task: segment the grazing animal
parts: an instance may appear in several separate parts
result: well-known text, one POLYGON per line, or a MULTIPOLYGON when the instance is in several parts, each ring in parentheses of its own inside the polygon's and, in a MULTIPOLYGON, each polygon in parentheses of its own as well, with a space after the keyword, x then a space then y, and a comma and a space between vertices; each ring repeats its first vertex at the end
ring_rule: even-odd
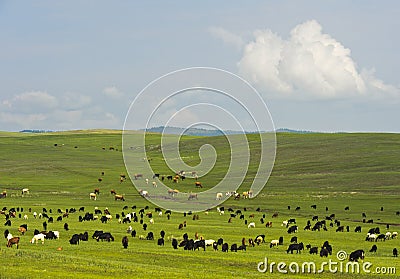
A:
POLYGON ((123 195, 119 195, 117 194, 114 196, 115 200, 120 200, 125 201, 125 199, 123 195))
POLYGON ((127 249, 128 245, 128 243, 129 241, 127 236, 124 236, 122 239, 122 244, 124 249, 127 249))
POLYGON ((374 253, 378 252, 377 251, 377 246, 374 244, 371 248, 369 252, 374 253))
POLYGON ((358 226, 355 228, 355 232, 357 232, 361 233, 361 226, 358 226))
POLYGON ((32 243, 36 243, 37 244, 39 240, 43 243, 41 244, 44 244, 45 235, 42 233, 35 235, 34 236, 31 240, 30 242, 32 243))
POLYGON ((188 197, 188 201, 189 200, 197 199, 196 200, 198 199, 197 193, 190 193, 188 197))
POLYGON ((296 250, 296 253, 301 253, 301 250, 304 250, 304 246, 302 242, 301 242, 297 244, 290 244, 287 250, 287 253, 291 252, 292 255, 294 253, 292 252, 296 250))
POLYGON ((328 257, 329 252, 326 248, 322 248, 320 251, 320 257, 328 257))
POLYGON ((397 248, 393 248, 393 251, 392 252, 394 257, 398 257, 398 252, 397 248))
POLYGON ((223 243, 225 244, 222 244, 222 249, 221 247, 222 251, 223 252, 228 252, 228 247, 229 247, 227 243, 223 243))
POLYGON ((157 244, 160 246, 164 246, 164 239, 163 238, 159 238, 157 241, 157 244))
POLYGON ((362 249, 354 251, 350 254, 349 259, 351 261, 358 261, 358 259, 362 259, 363 260, 365 255, 364 250, 360 250, 362 249))
POLYGON ((178 242, 175 238, 173 239, 172 240, 172 245, 174 249, 178 249, 178 242))
POLYGON ((92 200, 97 200, 97 194, 95 193, 90 193, 89 196, 90 200, 94 199, 92 200))
POLYGON ((29 194, 29 189, 28 188, 24 188, 23 190, 22 188, 22 195, 27 194, 29 194))
POLYGON ((270 248, 275 247, 273 246, 278 246, 279 244, 279 240, 271 240, 270 244, 270 248))
POLYGON ((297 243, 297 239, 298 240, 296 236, 295 236, 291 238, 290 242, 293 243, 297 243))
POLYGON ((9 239, 8 238, 7 245, 5 246, 9 247, 13 247, 11 246, 15 244, 18 250, 20 237, 13 237, 9 239))
POLYGON ((203 188, 202 183, 198 181, 195 182, 195 187, 202 188, 203 188))
POLYGON ((289 234, 297 232, 298 228, 297 225, 296 225, 289 227, 289 229, 287 231, 289 234))
POLYGON ((255 222, 252 222, 248 224, 248 228, 255 228, 255 222))
POLYGON ((318 247, 311 247, 309 253, 312 254, 316 254, 317 256, 318 252, 318 247))
POLYGON ((219 193, 216 194, 216 200, 221 200, 223 198, 223 194, 219 192, 219 193))

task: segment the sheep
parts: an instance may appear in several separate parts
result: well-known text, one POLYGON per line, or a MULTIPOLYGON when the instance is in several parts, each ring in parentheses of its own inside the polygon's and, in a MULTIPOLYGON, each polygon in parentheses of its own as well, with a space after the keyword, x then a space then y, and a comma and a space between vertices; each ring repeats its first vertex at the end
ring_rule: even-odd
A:
POLYGON ((43 245, 44 243, 45 235, 41 233, 40 234, 34 235, 34 237, 32 238, 30 242, 33 243, 37 242, 35 243, 37 244, 39 240, 41 241, 43 245))
POLYGON ((252 222, 248 224, 248 228, 255 228, 255 222, 252 222))
POLYGON ((279 244, 279 240, 278 240, 274 239, 276 240, 271 240, 270 244, 270 248, 272 248, 274 246, 278 246, 279 244))

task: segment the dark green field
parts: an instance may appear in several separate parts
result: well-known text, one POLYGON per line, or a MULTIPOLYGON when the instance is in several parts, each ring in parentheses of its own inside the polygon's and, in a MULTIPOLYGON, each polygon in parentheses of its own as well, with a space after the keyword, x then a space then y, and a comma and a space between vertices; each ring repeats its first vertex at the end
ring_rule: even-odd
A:
MULTIPOLYGON (((400 249, 400 239, 394 239, 375 243, 364 241, 369 228, 377 227, 386 234, 386 224, 390 224, 389 232, 400 231, 400 216, 395 213, 400 210, 400 134, 277 134, 277 156, 272 174, 264 190, 254 199, 227 200, 224 204, 226 214, 220 215, 215 208, 206 213, 198 213, 200 220, 193 220, 192 216, 173 212, 169 221, 165 215, 154 215, 154 224, 149 224, 149 219, 144 215, 144 222, 149 225, 146 232, 139 223, 119 224, 114 214, 128 213, 149 206, 146 212, 154 212, 154 206, 141 197, 129 179, 120 183, 120 174, 126 174, 121 148, 121 133, 117 131, 75 131, 70 132, 43 134, 0 133, 0 191, 5 190, 8 196, 0 200, 0 208, 19 208, 16 218, 11 218, 12 226, 4 226, 5 216, 1 217, 2 232, 7 228, 15 236, 21 236, 20 249, 6 247, 7 241, 2 234, 0 278, 198 278, 229 278, 292 277, 340 278, 367 277, 384 278, 391 275, 376 274, 376 267, 394 267, 400 275, 400 262, 392 254, 392 248, 400 249), (280 274, 275 268, 273 274, 257 272, 257 264, 267 256, 269 262, 299 263, 314 261, 318 267, 324 261, 337 261, 336 254, 341 249, 348 253, 361 248, 367 252, 364 261, 372 262, 371 274, 330 273, 326 266, 323 274, 280 274), (171 245, 171 238, 181 239, 185 231, 192 239, 196 233, 208 240, 222 238, 230 245, 236 242, 239 246, 243 237, 248 239, 264 233, 266 243, 241 251, 224 253, 208 247, 205 251, 184 251, 182 247, 175 251, 171 245), (294 217, 300 230, 295 234, 302 243, 320 247, 326 239, 333 245, 333 254, 326 258, 309 254, 307 250, 294 255, 285 253, 291 237, 280 223, 294 217), (85 211, 70 214, 68 218, 48 224, 48 230, 60 230, 60 240, 46 240, 44 244, 30 244, 34 229, 42 230, 45 219, 33 218, 33 212, 41 213, 43 208, 52 209, 51 215, 55 220, 60 214, 56 211, 83 207, 85 211), (350 232, 335 232, 336 228, 327 225, 328 231, 303 231, 307 221, 316 214, 322 219, 333 213, 343 226, 350 226, 350 232), (79 222, 78 217, 86 212, 93 213, 95 208, 109 209, 114 218, 106 224, 97 221, 79 222), (234 211, 241 209, 247 220, 256 222, 256 228, 248 228, 238 216, 228 223, 230 206, 234 211), (115 238, 114 242, 98 242, 90 237, 95 230, 109 231, 115 238), (85 232, 89 232, 89 241, 74 245, 68 244, 71 235, 85 232), (284 246, 269 248, 269 241, 284 236, 284 246), (111 188, 125 196, 126 201, 115 201, 110 192, 111 188), (166 231, 165 247, 157 246, 160 230, 166 231), (155 241, 139 240, 139 235, 145 235, 150 231, 154 232, 155 241), (89 200, 89 194, 99 187, 101 192, 96 201, 89 200), (21 224, 28 224, 28 232, 22 236, 17 230, 21 224), (124 235, 129 235, 129 248, 123 249, 121 240, 124 235), (132 237, 125 231, 130 224, 137 232, 137 237, 132 237), (259 220, 265 214, 264 221, 272 221, 272 228, 267 228, 259 220), (362 212, 367 215, 367 220, 373 219, 374 224, 363 224, 362 212), (378 248, 377 253, 368 253, 374 243, 378 248), (362 225, 362 233, 354 233, 354 227, 362 225), (188 224, 182 231, 177 228, 185 220, 188 224), (22 188, 29 188, 30 194, 21 195, 22 188), (70 230, 64 231, 64 223, 68 223, 70 230), (274 212, 280 215, 276 218, 271 218, 274 212), (28 220, 21 218, 27 213, 28 220), (314 203, 318 209, 310 208, 314 203), (347 205, 351 210, 344 210, 347 205)), ((214 145, 218 154, 217 163, 212 172, 201 180, 206 185, 215 185, 224 174, 230 154, 224 137, 183 137, 181 143, 181 154, 191 166, 199 163, 198 148, 207 142, 214 145)), ((157 148, 161 136, 153 133, 149 138, 147 147, 153 169, 163 174, 172 173, 165 165, 157 148)), ((247 190, 251 182, 259 147, 256 135, 248 135, 252 156, 248 175, 238 192, 247 190)), ((178 185, 180 191, 199 191, 193 187, 193 179, 187 179, 178 185)))

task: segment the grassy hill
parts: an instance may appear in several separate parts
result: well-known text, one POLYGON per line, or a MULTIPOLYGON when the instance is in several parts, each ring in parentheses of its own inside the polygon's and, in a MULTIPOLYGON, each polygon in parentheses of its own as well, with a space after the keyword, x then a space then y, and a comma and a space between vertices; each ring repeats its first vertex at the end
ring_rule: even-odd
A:
MULTIPOLYGON (((348 252, 361 248, 368 251, 373 244, 364 240, 368 228, 378 227, 386 233, 386 224, 391 224, 389 231, 399 231, 400 217, 395 214, 400 208, 398 204, 400 189, 400 134, 301 134, 277 133, 277 154, 273 172, 265 188, 256 198, 248 200, 229 200, 224 204, 225 208, 246 210, 245 219, 250 221, 249 214, 255 214, 256 229, 249 229, 237 216, 228 224, 228 212, 220 216, 214 208, 207 214, 199 212, 199 220, 193 220, 191 216, 173 213, 169 221, 165 216, 154 216, 155 224, 144 231, 140 223, 129 224, 140 234, 146 235, 148 231, 153 231, 157 239, 162 228, 166 233, 166 247, 158 247, 156 241, 141 240, 129 236, 130 243, 127 250, 122 249, 121 239, 126 233, 127 224, 120 224, 115 219, 105 224, 98 221, 79 223, 78 218, 83 212, 71 214, 62 221, 49 224, 49 230, 59 230, 61 234, 60 240, 47 240, 44 245, 29 244, 35 228, 41 230, 44 219, 33 219, 33 211, 42 212, 42 208, 53 209, 51 216, 58 217, 57 210, 85 207, 85 212, 93 212, 95 206, 100 209, 109 208, 113 215, 131 211, 134 204, 138 209, 150 206, 146 211, 154 211, 154 206, 141 197, 129 179, 120 183, 119 176, 126 173, 121 150, 122 146, 120 131, 94 130, 38 134, 0 133, 0 190, 7 190, 7 198, 0 200, 1 207, 17 207, 21 215, 11 219, 13 226, 7 227, 0 223, 2 230, 9 229, 11 233, 22 237, 20 249, 5 247, 5 238, 0 250, 3 261, 0 273, 3 278, 40 278, 47 276, 62 278, 120 278, 177 277, 214 278, 237 277, 250 278, 262 276, 285 278, 276 272, 272 274, 260 274, 257 270, 257 263, 267 257, 271 260, 289 262, 315 260, 318 264, 324 260, 305 251, 300 255, 292 255, 285 252, 291 236, 280 225, 283 220, 295 217, 300 228, 297 234, 299 240, 319 247, 327 239, 333 244, 334 252, 330 259, 336 260, 336 252, 342 249, 348 252), (266 242, 284 235, 285 245, 270 250, 267 244, 249 248, 246 252, 230 253, 214 252, 210 247, 205 251, 194 251, 172 250, 170 238, 181 237, 186 231, 192 239, 197 232, 207 238, 217 239, 222 236, 226 242, 240 244, 242 238, 253 238, 259 234, 266 234, 266 242), (323 218, 333 212, 343 225, 350 227, 350 232, 335 233, 336 227, 328 227, 328 231, 312 232, 302 230, 308 220, 316 214, 323 218), (111 232, 116 238, 115 242, 109 243, 98 242, 92 239, 77 246, 69 245, 68 240, 73 234, 88 231, 90 236, 97 229, 111 232), (115 201, 110 193, 111 188, 126 196, 126 202, 115 201), (89 200, 89 193, 98 187, 101 191, 97 201, 89 200), (28 233, 23 236, 17 231, 19 224, 28 223, 28 233), (361 216, 363 211, 375 224, 363 224, 361 216), (273 228, 267 228, 260 221, 264 214, 264 221, 273 221, 273 228), (361 234, 354 232, 354 227, 360 225, 364 228, 361 234), (22 196, 21 188, 30 188, 30 194, 22 196), (183 231, 177 228, 184 220, 188 225, 183 231), (65 222, 70 226, 69 232, 62 229, 65 222), (271 217, 274 212, 280 213, 278 218, 271 217), (309 208, 313 204, 318 205, 316 210, 309 208), (22 218, 27 213, 28 221, 22 218), (343 210, 347 206, 351 208, 347 211, 343 210)), ((206 143, 212 144, 219 154, 213 172, 201 179, 204 185, 215 185, 225 173, 231 152, 224 137, 203 137, 187 136, 180 139, 181 155, 189 165, 199 163, 198 148, 206 143)), ((378 252, 374 254, 367 253, 366 259, 375 266, 400 267, 399 261, 390 255, 394 247, 400 248, 399 239, 378 242, 378 252)), ((153 169, 164 174, 171 173, 160 155, 160 135, 152 133, 146 142, 153 169)), ((239 190, 247 190, 251 182, 260 149, 257 135, 247 135, 251 149, 251 161, 248 176, 239 190)), ((192 179, 188 179, 176 186, 182 191, 195 191, 192 179)), ((325 278, 338 276, 327 272, 318 276, 325 278)), ((352 274, 340 274, 345 278, 354 278, 352 274)), ((304 279, 307 274, 290 275, 304 279)), ((148 218, 144 215, 144 222, 148 224, 148 218)))

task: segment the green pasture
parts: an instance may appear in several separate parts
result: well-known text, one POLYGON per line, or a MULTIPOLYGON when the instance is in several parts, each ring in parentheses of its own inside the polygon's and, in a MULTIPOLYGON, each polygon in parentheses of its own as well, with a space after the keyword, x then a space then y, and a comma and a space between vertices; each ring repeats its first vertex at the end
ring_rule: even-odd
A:
MULTIPOLYGON (((94 130, 40 134, 0 133, 0 191, 7 191, 7 197, 0 200, 0 208, 15 208, 19 210, 10 227, 4 226, 5 216, 0 214, 1 239, 0 252, 2 261, 0 278, 308 278, 368 278, 394 278, 395 274, 385 275, 375 273, 375 267, 396 267, 397 277, 400 273, 399 259, 392 256, 392 248, 400 249, 400 239, 374 243, 378 246, 377 254, 368 253, 373 243, 365 241, 367 230, 377 226, 384 234, 388 223, 390 232, 400 232, 400 216, 396 215, 400 208, 400 134, 300 134, 278 133, 275 165, 269 181, 261 193, 253 199, 228 200, 223 204, 226 214, 220 215, 214 207, 207 213, 200 211, 198 220, 193 220, 193 216, 173 212, 169 221, 165 214, 158 216, 154 211, 155 206, 140 196, 129 178, 121 183, 119 174, 127 174, 123 160, 121 131, 94 130), (273 273, 259 273, 256 265, 267 257, 269 262, 301 263, 315 261, 317 268, 324 261, 337 261, 336 254, 340 249, 349 252, 363 248, 366 252, 365 261, 372 262, 371 273, 354 274, 325 272, 321 274, 280 274, 275 268, 273 273), (234 243, 240 245, 242 238, 253 238, 260 234, 266 235, 266 243, 242 251, 223 253, 209 247, 204 251, 184 251, 182 247, 175 251, 171 245, 171 238, 181 239, 185 231, 192 239, 196 233, 206 239, 217 239, 221 237, 230 245, 234 243), (326 239, 333 245, 333 254, 327 258, 309 254, 307 249, 300 254, 286 254, 290 236, 281 222, 295 217, 300 230, 295 234, 302 243, 320 247, 326 239), (85 211, 73 213, 61 221, 48 224, 48 230, 60 230, 60 240, 46 240, 44 244, 30 244, 34 229, 42 230, 45 219, 33 218, 33 212, 41 213, 43 207, 53 212, 47 214, 55 219, 60 215, 56 210, 85 207, 85 211), (322 220, 333 212, 342 225, 350 227, 350 232, 335 232, 336 228, 328 226, 328 231, 312 232, 303 230, 305 223, 317 214, 322 220), (147 216, 142 220, 149 225, 146 232, 139 223, 120 224, 114 215, 133 211, 132 206, 136 206, 136 211, 147 206, 146 212, 153 212, 154 224, 149 224, 147 216), (95 207, 104 210, 107 206, 114 218, 105 225, 98 221, 79 222, 78 217, 86 212, 94 212, 95 207), (228 208, 240 209, 248 221, 256 222, 256 228, 249 229, 238 216, 228 223, 229 215, 228 208), (90 237, 95 230, 109 231, 115 238, 114 242, 98 242, 90 237), (21 238, 19 249, 6 247, 6 240, 3 235, 4 229, 21 238), (74 233, 89 232, 89 241, 71 246, 68 241, 74 233), (284 245, 272 248, 268 245, 271 240, 284 236, 284 245), (166 232, 165 246, 159 247, 156 242, 162 229, 166 232), (125 196, 125 201, 115 201, 110 192, 111 188, 125 196), (139 240, 139 235, 146 235, 150 230, 155 234, 155 241, 139 240), (90 200, 88 194, 98 187, 101 192, 96 201, 90 200), (134 239, 125 231, 130 224, 138 233, 134 239), (17 230, 21 224, 28 224, 28 232, 22 236, 17 230), (124 235, 129 235, 129 248, 123 249, 121 240, 124 235), (362 212, 367 214, 367 220, 373 219, 374 224, 363 224, 362 212), (264 221, 272 221, 272 228, 266 228, 260 221, 264 214, 264 221), (362 233, 354 233, 354 227, 362 225, 362 233), (29 188, 30 194, 22 195, 22 188, 29 188), (185 221, 187 225, 182 231, 177 226, 185 221), (68 223, 70 230, 64 231, 64 223, 68 223), (279 213, 278 218, 272 218, 273 213, 279 213), (318 209, 310 208, 314 203, 318 209), (351 210, 344 210, 347 205, 351 210), (26 214, 28 219, 21 218, 26 214)), ((201 179, 205 189, 217 184, 226 171, 230 156, 230 149, 225 137, 182 137, 180 142, 181 154, 187 164, 194 166, 199 163, 198 148, 205 144, 212 144, 218 153, 217 162, 211 173, 201 179)), ((160 150, 160 134, 150 134, 146 139, 147 154, 155 171, 167 175, 172 174, 163 160, 160 150)), ((251 150, 250 166, 239 192, 248 190, 255 172, 260 146, 257 135, 247 135, 251 150)), ((194 188, 194 179, 188 178, 175 185, 166 180, 169 186, 184 192, 203 190, 194 188)))

